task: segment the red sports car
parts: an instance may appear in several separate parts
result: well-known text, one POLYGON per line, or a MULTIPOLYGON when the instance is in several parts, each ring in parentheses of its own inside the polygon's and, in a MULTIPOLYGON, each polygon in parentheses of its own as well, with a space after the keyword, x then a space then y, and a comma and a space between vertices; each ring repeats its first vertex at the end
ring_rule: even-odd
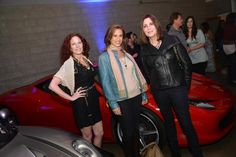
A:
MULTIPOLYGON (((72 111, 70 106, 70 102, 60 97, 47 88, 51 80, 52 76, 48 76, 30 85, 15 89, 5 93, 0 96, 0 108, 7 108, 13 112, 15 121, 21 125, 26 125, 43 126, 59 128, 75 133, 79 133, 75 123, 72 111)), ((191 89, 189 94, 190 114, 201 144, 208 144, 217 141, 227 134, 231 129, 236 119, 234 108, 235 98, 229 91, 223 88, 220 84, 201 75, 193 74, 191 89)), ((148 91, 148 95, 149 103, 143 106, 140 116, 141 121, 139 129, 140 131, 140 141, 143 146, 152 141, 155 141, 161 145, 165 144, 165 133, 163 123, 163 119, 160 113, 158 106, 154 101, 154 99, 150 91, 148 91)), ((100 93, 100 104, 104 129, 104 142, 115 142, 116 139, 119 143, 122 139, 122 133, 119 125, 112 117, 101 87, 98 80, 96 83, 96 87, 100 93)), ((177 128, 179 143, 182 146, 187 146, 187 141, 180 127, 177 119, 175 120, 177 128)))

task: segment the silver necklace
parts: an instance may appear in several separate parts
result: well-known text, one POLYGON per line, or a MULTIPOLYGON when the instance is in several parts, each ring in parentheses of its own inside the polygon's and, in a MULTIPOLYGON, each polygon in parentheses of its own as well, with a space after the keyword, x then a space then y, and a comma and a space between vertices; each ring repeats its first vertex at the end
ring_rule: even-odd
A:
POLYGON ((88 70, 90 70, 90 65, 89 64, 86 66, 80 62, 77 58, 74 58, 78 65, 83 67, 87 69, 88 70))
POLYGON ((161 39, 156 45, 155 47, 158 49, 159 49, 162 43, 161 39))
POLYGON ((152 45, 158 49, 159 49, 162 43, 162 40, 158 40, 160 41, 155 44, 152 42, 151 43, 152 45))

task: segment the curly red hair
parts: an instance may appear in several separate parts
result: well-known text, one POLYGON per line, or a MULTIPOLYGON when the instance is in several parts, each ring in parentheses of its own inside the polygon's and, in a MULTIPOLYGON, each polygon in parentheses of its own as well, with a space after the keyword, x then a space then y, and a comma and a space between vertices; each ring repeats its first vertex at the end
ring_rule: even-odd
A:
POLYGON ((60 60, 62 65, 69 57, 73 55, 72 50, 71 52, 70 42, 72 37, 76 36, 81 39, 83 46, 83 50, 82 54, 87 57, 89 56, 89 53, 88 53, 90 49, 90 45, 89 47, 88 43, 83 36, 77 33, 72 33, 68 35, 65 38, 61 47, 60 54, 60 60))

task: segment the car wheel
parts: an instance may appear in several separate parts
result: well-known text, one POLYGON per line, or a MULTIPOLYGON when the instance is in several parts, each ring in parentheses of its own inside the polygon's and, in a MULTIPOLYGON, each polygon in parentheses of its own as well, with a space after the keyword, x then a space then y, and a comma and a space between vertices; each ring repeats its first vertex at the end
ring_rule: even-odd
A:
POLYGON ((13 138, 14 138, 17 133, 17 126, 18 122, 16 117, 14 113, 9 109, 1 106, 0 109, 0 139, 2 139, 2 142, 0 142, 0 147, 4 146, 7 143, 13 138))
MULTIPOLYGON (((163 147, 165 143, 166 139, 165 135, 163 121, 162 123, 161 119, 152 112, 145 108, 143 108, 141 109, 140 120, 139 129, 140 137, 139 142, 140 140, 141 148, 150 143, 151 142, 155 141, 161 147, 163 147)), ((115 138, 115 139, 120 145, 122 142, 122 131, 119 123, 115 121, 114 120, 113 131, 115 138)))
POLYGON ((19 125, 19 122, 14 112, 10 109, 4 106, 1 106, 0 108, 0 112, 1 120, 4 124, 5 122, 5 125, 15 126, 19 125))

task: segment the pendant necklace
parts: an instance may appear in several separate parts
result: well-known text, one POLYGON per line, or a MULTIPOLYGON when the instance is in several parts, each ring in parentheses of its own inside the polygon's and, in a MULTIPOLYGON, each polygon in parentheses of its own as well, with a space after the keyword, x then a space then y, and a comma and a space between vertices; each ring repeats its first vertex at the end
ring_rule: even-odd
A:
POLYGON ((120 60, 124 66, 126 70, 127 68, 126 57, 124 55, 124 57, 120 59, 120 60))
POLYGON ((162 43, 161 39, 156 45, 155 47, 158 49, 159 49, 162 43))
MULTIPOLYGON (((84 63, 84 64, 76 58, 74 58, 78 65, 80 66, 80 65, 87 69, 88 70, 90 70, 90 65, 89 64, 85 65, 86 63, 85 62, 87 61, 83 61, 84 63)), ((83 58, 82 57, 82 59, 83 59, 83 58)))

